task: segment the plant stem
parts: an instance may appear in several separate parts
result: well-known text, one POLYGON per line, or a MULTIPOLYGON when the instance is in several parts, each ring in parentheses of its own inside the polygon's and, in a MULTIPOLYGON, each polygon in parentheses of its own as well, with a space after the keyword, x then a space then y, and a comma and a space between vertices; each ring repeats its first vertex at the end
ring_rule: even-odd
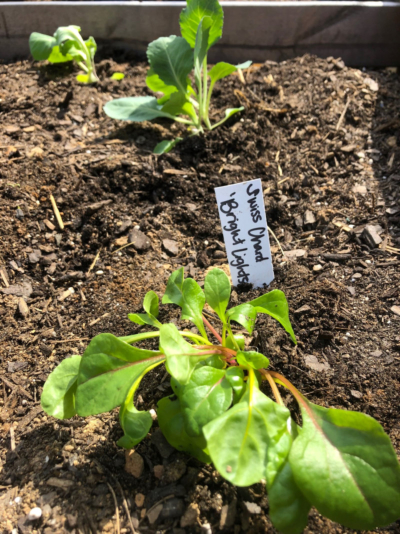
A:
POLYGON ((222 337, 222 344, 225 348, 226 342, 226 323, 223 324, 222 337))
POLYGON ((228 331, 237 350, 238 351, 240 351, 241 350, 237 342, 237 341, 234 336, 231 328, 229 323, 228 322, 227 327, 228 331))
POLYGON ((268 371, 269 375, 274 378, 276 382, 282 385, 288 389, 294 396, 299 404, 306 406, 306 404, 299 390, 288 380, 284 377, 278 373, 273 371, 268 371))
MULTIPOLYGON (((146 332, 129 336, 125 336, 119 337, 120 340, 130 344, 143 340, 153 338, 160 337, 160 331, 156 331, 154 332, 146 332)), ((203 337, 193 333, 185 331, 179 331, 179 333, 182 337, 186 337, 202 343, 205 345, 210 346, 213 344, 203 337)))
POLYGON ((209 121, 209 102, 207 97, 208 95, 208 82, 207 59, 207 55, 206 55, 203 61, 203 115, 203 119, 208 129, 211 129, 211 125, 209 121))
POLYGON ((269 371, 267 371, 264 369, 259 369, 259 371, 267 380, 268 381, 271 388, 274 396, 277 403, 278 404, 283 406, 284 404, 282 398, 278 389, 269 371))
POLYGON ((209 322, 204 316, 203 314, 202 317, 204 323, 213 334, 216 338, 221 344, 222 346, 222 339, 220 335, 219 334, 209 322))

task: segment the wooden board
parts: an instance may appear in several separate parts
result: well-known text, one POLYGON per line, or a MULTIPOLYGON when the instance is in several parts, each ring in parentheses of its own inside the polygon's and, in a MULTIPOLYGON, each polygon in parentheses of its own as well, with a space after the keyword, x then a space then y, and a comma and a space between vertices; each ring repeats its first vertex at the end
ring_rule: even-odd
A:
MULTIPOLYGON (((268 60, 280 61, 308 53, 324 57, 342 57, 346 64, 356 66, 400 66, 400 3, 392 2, 343 1, 287 2, 253 2, 222 2, 225 14, 224 34, 222 40, 214 46, 210 55, 210 62, 225 60, 235 63, 250 59, 256 62, 268 60)), ((121 47, 144 54, 148 43, 159 37, 179 33, 179 14, 184 6, 185 2, 127 2, 113 1, 83 2, 4 2, 0 4, 0 59, 6 60, 29 56, 28 39, 31 32, 36 31, 52 35, 58 26, 72 24, 81 25, 84 38, 92 34, 100 45, 121 47)))

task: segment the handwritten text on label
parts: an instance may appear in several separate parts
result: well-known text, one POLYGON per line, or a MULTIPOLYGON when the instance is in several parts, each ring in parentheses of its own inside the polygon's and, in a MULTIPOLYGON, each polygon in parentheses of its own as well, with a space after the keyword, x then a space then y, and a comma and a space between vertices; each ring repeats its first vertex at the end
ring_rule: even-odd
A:
POLYGON ((244 283, 251 283, 256 287, 261 287, 265 284, 270 284, 274 278, 271 254, 266 219, 261 179, 251 181, 220 187, 215 189, 221 223, 229 262, 233 285, 244 283))

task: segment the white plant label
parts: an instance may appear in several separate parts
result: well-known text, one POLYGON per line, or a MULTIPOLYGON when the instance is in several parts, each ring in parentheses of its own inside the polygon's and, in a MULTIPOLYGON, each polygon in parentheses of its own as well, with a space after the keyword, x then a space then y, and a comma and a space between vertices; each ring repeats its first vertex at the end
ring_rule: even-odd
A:
POLYGON ((274 276, 266 218, 262 186, 260 179, 215 188, 218 207, 230 269, 233 286, 242 283, 250 283, 257 287, 262 287, 264 283, 268 285, 273 281, 274 276))

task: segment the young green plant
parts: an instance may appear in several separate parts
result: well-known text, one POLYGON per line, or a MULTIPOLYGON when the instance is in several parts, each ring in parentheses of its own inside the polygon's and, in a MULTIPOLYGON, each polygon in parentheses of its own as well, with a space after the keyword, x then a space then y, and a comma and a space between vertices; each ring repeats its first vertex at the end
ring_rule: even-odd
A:
MULTIPOLYGON (((186 125, 192 134, 198 134, 206 129, 211 130, 222 124, 234 114, 244 109, 243 107, 226 109, 223 118, 211 125, 210 116, 210 101, 216 82, 238 70, 251 66, 251 61, 236 66, 225 62, 218 63, 208 71, 207 64, 207 56, 209 49, 222 37, 223 17, 223 9, 217 0, 187 0, 187 6, 182 12, 180 18, 181 37, 173 35, 159 38, 148 45, 147 55, 150 66, 146 79, 147 88, 164 95, 160 98, 149 96, 131 97, 116 99, 106 103, 103 109, 107 115, 114 119, 139 122, 159 118, 168 118, 186 125), (194 84, 188 76, 193 72, 194 84)), ((156 147, 155 153, 165 153, 171 150, 179 138, 172 141, 164 141, 156 147)))
POLYGON ((54 36, 50 36, 35 32, 31 33, 29 41, 30 51, 35 60, 47 60, 51 63, 60 63, 74 60, 85 73, 76 76, 77 81, 86 84, 95 83, 99 81, 95 69, 94 58, 97 48, 94 38, 90 37, 85 41, 80 34, 81 27, 70 25, 72 26, 59 27, 54 34, 54 36))
POLYGON ((284 534, 298 534, 306 527, 310 509, 313 505, 321 514, 352 529, 368 530, 388 525, 400 516, 400 466, 389 438, 376 420, 365 414, 315 405, 303 396, 291 382, 277 372, 269 370, 269 359, 258 352, 247 350, 244 335, 234 333, 232 322, 241 325, 248 334, 252 334, 258 314, 266 314, 278 321, 296 344, 296 340, 289 318, 288 305, 283 291, 274 290, 246 303, 228 309, 231 292, 228 276, 221 270, 213 269, 205 277, 204 292, 192 278, 185 278, 182 267, 170 275, 162 303, 179 305, 182 320, 192 321, 198 332, 180 330, 173 324, 162 324, 159 319, 159 298, 152 290, 146 294, 143 304, 144 313, 131 313, 128 318, 136 324, 150 326, 154 330, 118 338, 110 334, 100 334, 91 341, 83 355, 65 359, 49 376, 44 386, 41 402, 46 413, 58 418, 95 415, 120 407, 119 418, 124 433, 117 443, 127 449, 134 447, 146 437, 153 423, 150 412, 138 410, 134 404, 135 395, 144 375, 163 363, 171 377, 172 395, 159 400, 157 414, 159 426, 170 444, 204 462, 213 463, 220 475, 236 486, 247 486, 265 480, 269 498, 269 514, 274 526, 284 534), (284 387, 293 395, 301 410, 302 426, 296 424, 281 398, 278 385, 284 387), (154 351, 137 348, 136 343, 158 337, 160 347, 154 351), (204 308, 206 301, 222 324, 219 332, 209 321, 204 308), (262 391, 264 381, 270 386, 274 400, 262 391))

